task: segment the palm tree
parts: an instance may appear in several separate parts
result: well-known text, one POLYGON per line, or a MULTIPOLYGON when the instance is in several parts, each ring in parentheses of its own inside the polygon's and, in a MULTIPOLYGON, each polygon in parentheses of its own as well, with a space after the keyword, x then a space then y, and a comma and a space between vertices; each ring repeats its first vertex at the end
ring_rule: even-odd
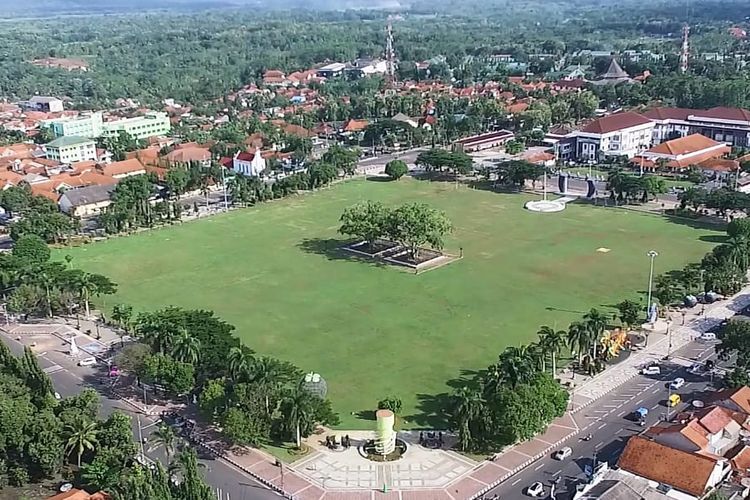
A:
POLYGON ((96 281, 92 279, 92 274, 83 272, 78 278, 77 282, 78 292, 82 301, 84 302, 86 318, 90 318, 90 303, 89 303, 91 295, 97 293, 96 281))
POLYGON ((231 348, 228 355, 228 368, 229 374, 234 382, 240 382, 249 378, 255 364, 254 354, 252 350, 243 345, 231 348))
POLYGON ((597 346, 607 326, 608 321, 607 316, 593 307, 583 318, 585 322, 586 326, 590 333, 590 341, 593 345, 593 358, 597 359, 597 346))
POLYGON ((294 432, 296 440, 295 440, 297 448, 301 448, 301 426, 312 418, 311 394, 296 387, 295 389, 289 392, 282 402, 284 421, 285 427, 290 434, 294 432))
POLYGON ((583 322, 576 321, 570 324, 566 336, 568 345, 570 349, 578 352, 578 364, 581 365, 584 351, 586 350, 589 344, 589 330, 583 322))
POLYGON ((266 357, 262 357, 255 362, 252 368, 252 381, 262 387, 266 388, 265 394, 266 412, 270 414, 270 407, 269 392, 275 392, 281 387, 287 384, 295 384, 300 381, 301 375, 300 370, 290 363, 284 362, 274 358, 266 357))
POLYGON ((540 338, 540 342, 544 347, 546 352, 550 354, 551 358, 552 375, 555 376, 556 372, 556 359, 561 351, 564 344, 564 337, 566 332, 560 330, 556 331, 548 326, 542 326, 537 334, 540 338))
POLYGON ((201 344, 200 339, 193 336, 185 329, 181 328, 173 341, 172 353, 173 357, 179 361, 195 365, 198 361, 200 354, 200 348, 201 344))
POLYGON ((543 372, 546 372, 546 359, 547 353, 546 346, 540 341, 538 342, 533 342, 521 347, 522 351, 526 354, 532 367, 536 370, 543 372))
POLYGON ((69 454, 73 452, 77 455, 77 464, 80 469, 81 466, 81 458, 83 453, 87 450, 92 451, 95 447, 97 443, 97 434, 98 430, 96 421, 92 421, 79 417, 70 424, 65 427, 66 434, 68 437, 65 449, 65 453, 69 454))
POLYGON ((530 378, 534 371, 532 360, 526 346, 518 347, 509 346, 500 354, 498 364, 504 380, 513 388, 520 384, 527 382, 530 378))
POLYGON ((168 459, 174 454, 176 441, 176 434, 174 430, 171 426, 162 423, 151 435, 153 441, 156 447, 163 446, 168 459))
POLYGON ((472 438, 471 431, 471 422, 480 417, 484 410, 485 402, 480 392, 474 389, 467 387, 461 387, 453 397, 453 415, 457 422, 459 435, 459 445, 462 451, 466 451, 470 447, 472 438))

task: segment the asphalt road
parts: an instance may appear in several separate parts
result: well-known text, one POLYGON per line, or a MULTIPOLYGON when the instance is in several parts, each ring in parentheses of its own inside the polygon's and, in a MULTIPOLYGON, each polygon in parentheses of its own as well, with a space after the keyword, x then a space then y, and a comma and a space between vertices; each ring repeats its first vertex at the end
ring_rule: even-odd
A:
POLYGON ((676 408, 670 410, 670 415, 687 408, 691 401, 704 398, 706 391, 712 389, 711 376, 707 374, 696 375, 688 371, 688 366, 694 362, 715 359, 714 344, 692 342, 675 352, 671 362, 661 361, 661 374, 657 376, 637 376, 577 413, 576 418, 581 431, 559 446, 570 446, 573 454, 563 462, 552 459, 551 455, 541 458, 488 493, 484 498, 491 498, 497 494, 501 500, 529 500, 526 490, 531 484, 538 481, 543 483, 545 487, 543 498, 550 498, 550 487, 555 479, 560 478, 555 490, 555 499, 560 500, 572 498, 577 483, 585 478, 584 469, 595 461, 607 461, 611 466, 615 465, 629 437, 643 432, 644 428, 653 425, 666 416, 669 382, 680 376, 687 381, 683 387, 672 392, 680 394, 683 402, 676 408), (645 427, 641 427, 633 417, 633 412, 641 406, 649 409, 645 427), (590 433, 592 438, 587 441, 580 439, 590 433))
MULTIPOLYGON (((249 476, 223 460, 218 460, 202 449, 194 447, 199 457, 200 468, 207 482, 215 489, 221 489, 222 500, 277 500, 281 497, 254 480, 249 476)), ((79 367, 66 355, 57 351, 50 351, 37 356, 40 367, 48 373, 57 392, 63 397, 74 396, 86 387, 103 388, 98 383, 102 378, 95 367, 79 367)), ((101 417, 105 418, 115 411, 120 411, 130 416, 133 423, 133 432, 135 441, 139 441, 138 424, 139 417, 142 426, 141 433, 147 440, 144 449, 146 457, 159 461, 166 466, 169 462, 162 447, 155 448, 148 442, 148 437, 158 426, 158 417, 153 417, 142 414, 129 405, 118 399, 109 397, 100 390, 101 417)), ((8 344, 15 354, 20 355, 23 351, 23 345, 5 335, 0 335, 1 340, 8 344)))

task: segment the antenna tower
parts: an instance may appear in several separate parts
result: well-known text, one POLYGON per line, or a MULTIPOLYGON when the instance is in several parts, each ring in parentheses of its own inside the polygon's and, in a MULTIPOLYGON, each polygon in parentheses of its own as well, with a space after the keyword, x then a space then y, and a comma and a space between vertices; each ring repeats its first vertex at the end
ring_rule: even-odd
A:
POLYGON ((686 73, 688 69, 689 55, 689 36, 690 28, 688 24, 685 24, 682 30, 683 37, 682 40, 682 45, 680 55, 680 70, 682 74, 686 73))
POLYGON ((393 40, 392 18, 389 16, 387 21, 386 30, 386 39, 385 56, 387 68, 386 75, 386 80, 388 84, 392 84, 395 80, 396 76, 396 59, 393 40))

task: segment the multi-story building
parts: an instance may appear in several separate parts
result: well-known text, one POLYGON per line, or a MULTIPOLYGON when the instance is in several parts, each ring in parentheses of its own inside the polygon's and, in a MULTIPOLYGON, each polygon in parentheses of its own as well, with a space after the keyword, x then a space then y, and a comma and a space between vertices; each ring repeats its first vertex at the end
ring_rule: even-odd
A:
POLYGON ((637 113, 629 112, 623 112, 600 118, 591 122, 580 130, 572 132, 559 142, 558 151, 559 158, 563 160, 592 161, 600 161, 607 157, 625 157, 630 158, 650 147, 652 143, 653 130, 655 125, 650 119, 637 113))
POLYGON ((103 120, 101 112, 93 112, 74 117, 68 117, 50 120, 43 122, 43 125, 49 127, 52 133, 56 138, 73 136, 78 137, 96 138, 101 136, 103 132, 103 120))
POLYGON ((45 145, 47 159, 56 160, 62 163, 70 163, 90 160, 97 161, 96 143, 91 139, 85 137, 71 136, 60 137, 45 145))
POLYGON ((739 108, 716 107, 706 110, 679 108, 655 108, 643 114, 655 123, 653 131, 653 142, 658 143, 692 134, 700 134, 716 141, 725 143, 734 147, 750 147, 750 111, 739 108))
POLYGON ((127 118, 103 122, 103 136, 116 137, 120 131, 125 131, 133 137, 137 139, 144 139, 150 137, 165 135, 170 131, 171 125, 170 120, 166 113, 160 112, 149 112, 142 116, 127 118))
POLYGON ((38 111, 47 112, 62 112, 64 109, 63 101, 55 97, 41 96, 32 96, 25 104, 26 108, 38 111))
POLYGON ((50 128, 55 137, 62 137, 73 136, 95 138, 103 136, 108 137, 116 137, 120 131, 125 131, 135 138, 140 139, 167 134, 170 130, 171 124, 168 115, 162 112, 149 112, 142 116, 104 121, 101 112, 94 112, 75 117, 55 119, 46 121, 45 125, 50 128))

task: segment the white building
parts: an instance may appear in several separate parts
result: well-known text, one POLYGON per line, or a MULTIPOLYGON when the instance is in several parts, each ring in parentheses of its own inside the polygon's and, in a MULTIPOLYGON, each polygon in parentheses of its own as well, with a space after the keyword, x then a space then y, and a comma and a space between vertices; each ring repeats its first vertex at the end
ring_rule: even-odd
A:
POLYGON ((598 161, 608 157, 618 157, 622 156, 630 158, 648 149, 652 143, 655 124, 650 119, 637 113, 629 112, 623 112, 600 118, 591 122, 580 130, 569 133, 564 140, 560 141, 559 152, 561 159, 566 160, 589 161, 598 161))
POLYGON ((70 163, 90 160, 97 161, 96 145, 94 141, 85 137, 67 136, 61 137, 52 141, 45 146, 46 154, 48 159, 60 161, 62 163, 70 163))
POLYGON ((63 101, 55 97, 39 96, 32 96, 27 102, 27 107, 36 111, 49 112, 62 112, 64 109, 63 101))
POLYGON ((231 167, 235 172, 248 176, 255 177, 260 176, 266 168, 266 161, 262 156, 260 150, 259 150, 254 153, 244 152, 238 152, 233 157, 231 167))

